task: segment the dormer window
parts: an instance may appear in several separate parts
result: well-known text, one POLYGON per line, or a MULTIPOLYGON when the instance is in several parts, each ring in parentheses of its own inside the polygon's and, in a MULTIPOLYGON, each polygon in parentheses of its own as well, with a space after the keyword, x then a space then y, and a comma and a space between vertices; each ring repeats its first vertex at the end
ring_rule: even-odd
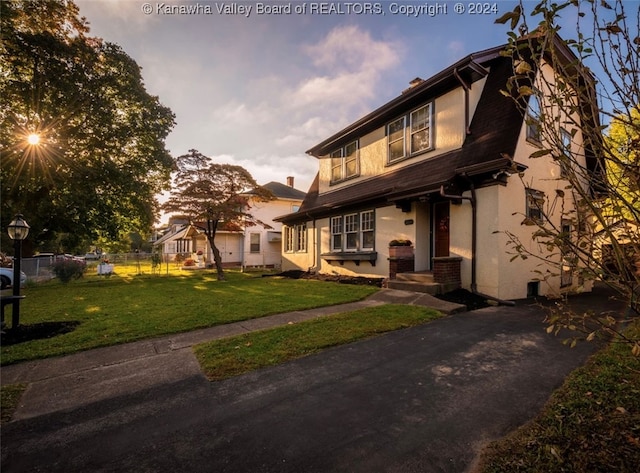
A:
POLYGON ((387 162, 390 164, 395 162, 422 152, 430 150, 433 146, 432 135, 432 103, 429 103, 411 112, 407 115, 390 122, 387 126, 388 150, 387 162))
POLYGON ((331 164, 331 183, 336 183, 354 177, 358 176, 360 171, 359 158, 358 141, 354 141, 335 151, 330 154, 331 164))

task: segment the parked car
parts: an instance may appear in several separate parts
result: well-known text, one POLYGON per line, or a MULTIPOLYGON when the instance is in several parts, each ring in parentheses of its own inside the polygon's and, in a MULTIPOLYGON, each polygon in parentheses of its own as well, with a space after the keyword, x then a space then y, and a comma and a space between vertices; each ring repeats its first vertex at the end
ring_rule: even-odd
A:
MULTIPOLYGON (((10 286, 13 286, 13 275, 14 271, 13 268, 6 268, 2 267, 4 268, 0 268, 0 277, 1 289, 4 289, 10 286)), ((20 278, 20 282, 21 286, 26 283, 27 277, 25 273, 21 270, 20 278)))

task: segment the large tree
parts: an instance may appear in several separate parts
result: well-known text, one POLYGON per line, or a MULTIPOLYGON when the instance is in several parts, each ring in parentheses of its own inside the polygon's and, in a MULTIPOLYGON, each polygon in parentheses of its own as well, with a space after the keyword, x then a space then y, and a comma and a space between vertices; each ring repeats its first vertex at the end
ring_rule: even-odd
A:
MULTIPOLYGON (((628 303, 627 314, 637 314, 640 309, 640 67, 640 5, 632 2, 597 0, 582 1, 570 0, 552 2, 545 0, 535 4, 523 2, 496 22, 510 24, 509 45, 505 53, 514 59, 514 72, 504 91, 506 95, 513 96, 532 126, 536 128, 541 147, 530 156, 534 159, 552 157, 561 168, 558 178, 562 185, 541 211, 543 218, 531 223, 538 226, 532 233, 533 240, 549 252, 541 258, 545 265, 555 265, 555 271, 540 273, 542 279, 572 272, 575 277, 606 282, 628 303), (538 74, 543 62, 553 64, 557 72, 552 77, 538 74), (561 25, 567 17, 576 22, 561 41, 561 25), (565 61, 567 49, 573 51, 577 61, 565 61), (569 198, 577 203, 577 209, 565 204, 569 198), (562 213, 562 220, 552 218, 554 210, 562 213)), ((549 332, 567 328, 583 332, 586 339, 593 339, 600 331, 617 333, 620 319, 609 314, 575 313, 563 306, 549 318, 549 332)), ((509 233, 515 257, 536 257, 526 250, 530 245, 509 233)), ((640 356, 640 340, 628 339, 634 353, 640 356)))
POLYGON ((0 93, 3 103, 0 113, 0 125, 2 224, 3 229, 15 213, 22 213, 32 228, 29 238, 32 247, 45 247, 53 240, 70 250, 80 242, 100 236, 115 237, 122 232, 148 229, 155 220, 159 206, 155 196, 169 185, 173 161, 163 142, 174 125, 174 114, 146 91, 139 66, 117 45, 89 35, 88 25, 73 1, 59 0, 26 1, 0 1, 0 24, 2 39, 0 50, 0 93))
POLYGON ((165 211, 187 216, 193 224, 201 229, 206 236, 212 250, 219 280, 225 279, 220 252, 215 243, 216 232, 221 229, 241 231, 244 227, 254 225, 258 223, 251 214, 250 200, 266 201, 273 198, 271 192, 257 184, 249 172, 241 166, 216 163, 196 150, 192 150, 176 159, 176 173, 170 198, 163 206, 165 211))

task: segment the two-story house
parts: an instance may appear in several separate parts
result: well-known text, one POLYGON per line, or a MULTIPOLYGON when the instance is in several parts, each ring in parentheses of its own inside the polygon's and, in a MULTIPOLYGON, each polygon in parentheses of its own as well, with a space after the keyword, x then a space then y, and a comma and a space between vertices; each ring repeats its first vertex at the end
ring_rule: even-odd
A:
POLYGON ((244 230, 243 247, 243 266, 248 268, 255 267, 280 268, 282 263, 281 247, 283 238, 282 231, 282 223, 273 220, 278 216, 295 212, 299 209, 305 196, 304 192, 294 188, 294 177, 288 176, 286 185, 275 181, 270 182, 262 186, 271 192, 273 199, 268 201, 262 201, 251 198, 251 192, 248 192, 250 211, 255 224, 251 226, 246 226, 244 230))
MULTIPOLYGON (((556 293, 585 283, 572 275, 572 267, 543 281, 535 275, 541 261, 513 257, 508 251, 506 230, 529 245, 528 250, 548 258, 530 238, 537 227, 525 224, 536 218, 566 185, 560 166, 550 155, 534 159, 530 156, 542 147, 536 136, 535 109, 538 96, 530 99, 528 114, 504 93, 508 79, 514 74, 513 59, 502 54, 503 46, 471 54, 427 80, 417 79, 397 97, 311 148, 307 153, 317 158, 319 170, 299 211, 279 218, 284 223, 283 270, 298 269, 321 273, 393 278, 396 271, 439 272, 438 280, 450 282, 451 272, 464 288, 504 300, 556 293), (410 240, 414 248, 410 268, 402 267, 403 259, 394 257, 389 247, 390 240, 410 240)), ((571 130, 570 147, 586 161, 580 128, 571 130)), ((553 77, 552 60, 544 61, 536 66, 538 73, 553 77)), ((577 60, 571 51, 557 44, 565 63, 577 60)), ((552 210, 548 217, 563 226, 561 212, 552 210)))

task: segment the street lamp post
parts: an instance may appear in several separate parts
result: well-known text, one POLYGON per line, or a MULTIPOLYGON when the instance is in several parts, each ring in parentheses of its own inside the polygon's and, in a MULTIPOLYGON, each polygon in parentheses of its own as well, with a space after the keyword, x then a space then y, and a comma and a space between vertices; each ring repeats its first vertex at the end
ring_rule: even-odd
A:
POLYGON ((24 219, 22 215, 18 214, 10 223, 7 228, 9 236, 14 242, 13 281, 12 325, 12 329, 16 329, 19 325, 20 311, 21 260, 22 252, 22 242, 28 235, 30 227, 24 219))

